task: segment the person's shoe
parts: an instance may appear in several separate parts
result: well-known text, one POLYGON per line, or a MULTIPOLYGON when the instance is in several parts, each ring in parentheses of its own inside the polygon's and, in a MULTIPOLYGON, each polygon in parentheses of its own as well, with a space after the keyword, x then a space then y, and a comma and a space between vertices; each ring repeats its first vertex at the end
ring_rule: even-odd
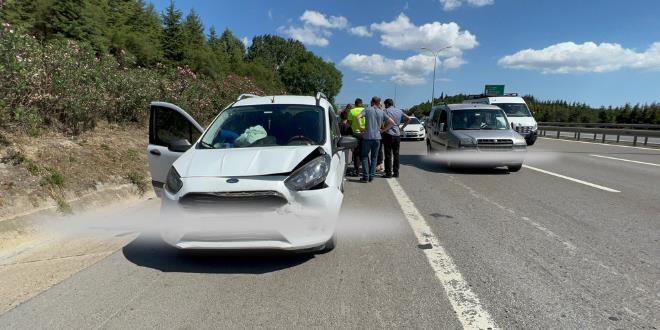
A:
POLYGON ((373 177, 370 177, 368 180, 368 182, 372 182, 373 181, 373 177))
POLYGON ((398 178, 399 176, 399 174, 397 173, 393 175, 394 178, 398 178))
POLYGON ((360 182, 366 183, 371 181, 367 178, 362 177, 361 179, 360 177, 360 182))
POLYGON ((388 178, 392 178, 392 175, 390 174, 387 174, 383 175, 383 178, 390 179, 388 178))

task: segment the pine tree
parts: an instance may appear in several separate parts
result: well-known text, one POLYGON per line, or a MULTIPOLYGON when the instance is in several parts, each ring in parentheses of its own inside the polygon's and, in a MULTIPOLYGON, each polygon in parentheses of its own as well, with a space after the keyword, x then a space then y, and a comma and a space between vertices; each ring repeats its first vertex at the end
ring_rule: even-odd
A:
POLYGON ((182 12, 175 7, 173 0, 172 0, 162 15, 162 23, 163 27, 162 44, 164 57, 171 62, 180 63, 184 58, 184 36, 181 24, 182 12))

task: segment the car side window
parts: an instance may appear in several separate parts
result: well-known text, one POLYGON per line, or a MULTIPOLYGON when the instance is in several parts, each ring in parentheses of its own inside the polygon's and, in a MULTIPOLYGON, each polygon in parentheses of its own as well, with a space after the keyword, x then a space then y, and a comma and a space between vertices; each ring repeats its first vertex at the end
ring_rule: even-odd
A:
POLYGON ((439 123, 443 123, 446 127, 447 121, 447 112, 446 110, 442 110, 440 114, 439 121, 439 123))
POLYGON ((440 116, 440 112, 442 112, 438 109, 433 109, 432 112, 431 117, 431 121, 433 125, 434 126, 435 126, 439 123, 438 120, 440 116))
POLYGON ((167 147, 171 146, 172 142, 176 140, 187 140, 191 143, 193 143, 199 138, 200 134, 190 122, 181 114, 168 108, 155 108, 153 114, 155 118, 153 118, 154 122, 155 131, 153 135, 154 141, 151 141, 151 144, 159 145, 167 147))
POLYGON ((333 141, 337 141, 341 136, 339 127, 337 117, 332 107, 330 107, 328 113, 329 117, 330 129, 331 138, 333 141))

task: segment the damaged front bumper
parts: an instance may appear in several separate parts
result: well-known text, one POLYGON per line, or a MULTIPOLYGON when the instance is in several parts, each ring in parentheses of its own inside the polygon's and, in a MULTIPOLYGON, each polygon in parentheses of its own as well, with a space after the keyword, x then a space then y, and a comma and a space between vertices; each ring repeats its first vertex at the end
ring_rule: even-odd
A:
POLYGON ((161 212, 161 236, 166 243, 181 249, 219 249, 236 250, 255 249, 304 250, 322 246, 331 239, 335 231, 336 223, 343 198, 341 191, 335 187, 325 187, 320 189, 303 191, 291 191, 284 184, 284 176, 262 176, 250 178, 240 178, 234 183, 229 183, 229 178, 202 177, 186 178, 182 189, 177 194, 163 193, 161 212))

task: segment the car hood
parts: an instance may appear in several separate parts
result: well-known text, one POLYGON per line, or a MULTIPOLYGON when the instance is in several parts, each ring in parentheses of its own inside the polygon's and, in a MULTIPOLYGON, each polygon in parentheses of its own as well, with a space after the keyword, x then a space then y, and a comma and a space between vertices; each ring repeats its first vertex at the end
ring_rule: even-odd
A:
POLYGON ((516 125, 517 126, 534 126, 537 124, 534 118, 532 117, 508 117, 509 122, 516 125))
POLYGON ((284 146, 280 147, 250 148, 216 149, 192 149, 180 157, 174 164, 182 177, 234 177, 267 175, 291 172, 299 163, 320 146, 284 146))
POLYGON ((404 131, 419 131, 423 126, 420 124, 410 124, 405 127, 404 131))
POLYGON ((459 138, 471 138, 475 140, 480 139, 511 139, 515 142, 521 139, 521 136, 517 133, 511 130, 456 130, 452 132, 459 138))

